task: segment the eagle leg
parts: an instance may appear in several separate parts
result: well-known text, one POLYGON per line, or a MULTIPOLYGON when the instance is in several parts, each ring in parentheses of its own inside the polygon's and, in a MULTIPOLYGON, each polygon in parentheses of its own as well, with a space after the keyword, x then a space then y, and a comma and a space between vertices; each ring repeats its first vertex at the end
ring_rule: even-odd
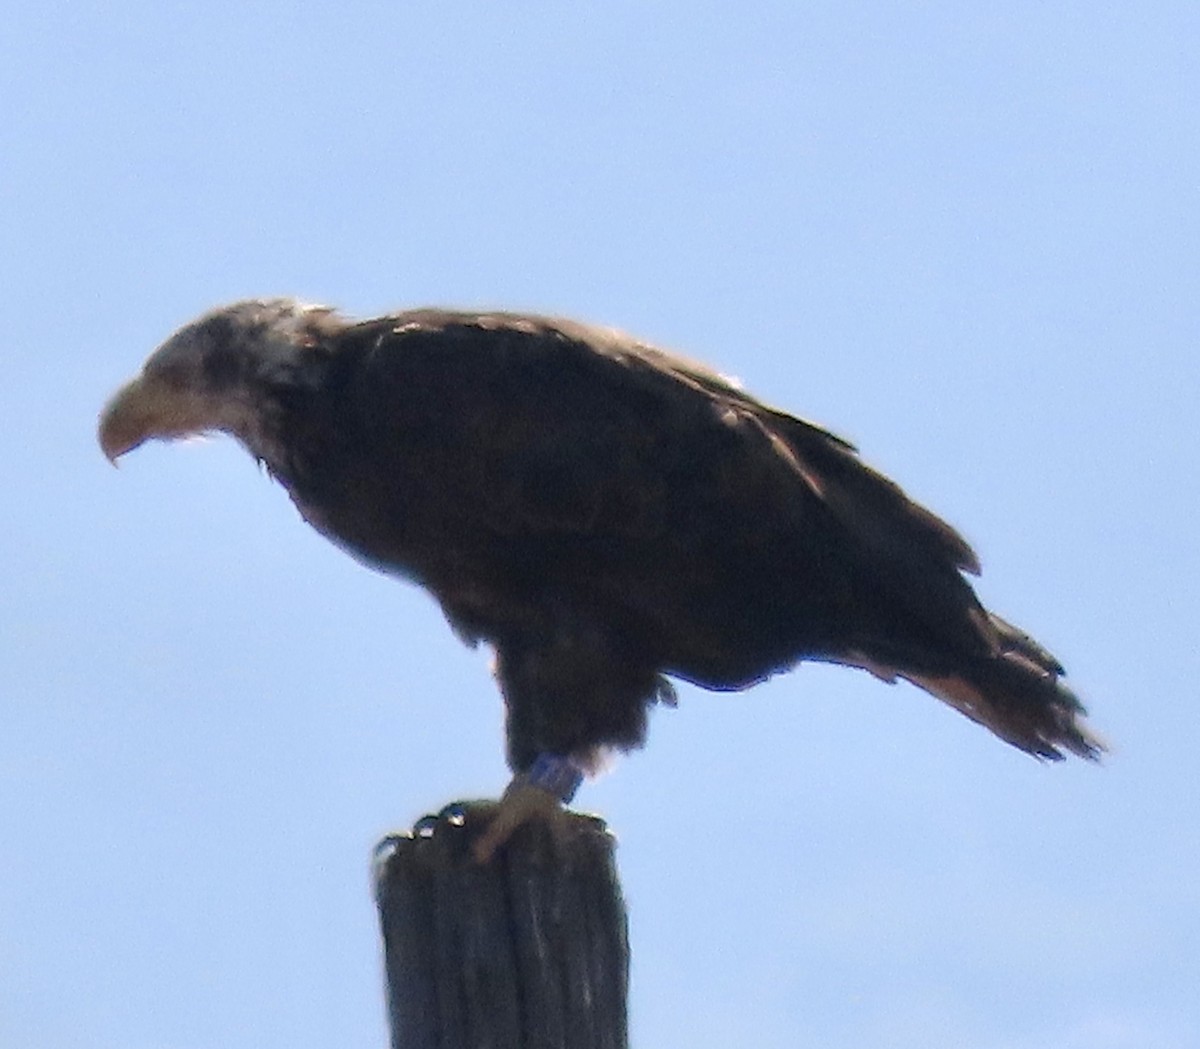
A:
POLYGON ((505 844, 517 828, 534 819, 542 819, 556 837, 566 826, 563 806, 572 800, 583 778, 583 772, 569 759, 557 755, 540 754, 530 768, 515 775, 505 790, 498 807, 488 827, 473 845, 473 856, 480 864, 490 861, 498 848, 505 844))

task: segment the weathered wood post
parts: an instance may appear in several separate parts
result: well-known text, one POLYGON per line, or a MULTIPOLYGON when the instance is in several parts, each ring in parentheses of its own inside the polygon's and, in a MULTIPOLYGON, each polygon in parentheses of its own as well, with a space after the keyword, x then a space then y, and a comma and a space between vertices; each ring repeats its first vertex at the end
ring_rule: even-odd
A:
POLYGON ((614 839, 599 818, 570 814, 561 835, 536 822, 521 827, 488 864, 475 862, 469 847, 494 813, 494 802, 463 802, 418 822, 412 833, 385 838, 376 849, 375 887, 383 934, 392 1048, 397 1049, 627 1049, 626 999, 629 957, 626 914, 614 863, 614 839))

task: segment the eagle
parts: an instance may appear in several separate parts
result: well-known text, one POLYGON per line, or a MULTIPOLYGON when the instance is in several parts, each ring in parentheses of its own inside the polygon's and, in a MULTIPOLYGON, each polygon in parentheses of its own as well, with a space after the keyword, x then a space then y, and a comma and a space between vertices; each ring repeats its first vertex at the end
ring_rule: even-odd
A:
POLYGON ((280 298, 246 301, 211 311, 170 336, 107 405, 99 422, 99 445, 112 463, 146 441, 220 431, 237 439, 284 488, 306 522, 363 563, 415 583, 433 595, 460 639, 493 647, 495 675, 505 703, 507 758, 513 777, 477 854, 486 859, 522 821, 558 812, 609 754, 642 746, 651 706, 675 701, 672 678, 720 691, 740 691, 807 660, 863 669, 886 682, 909 681, 1038 759, 1096 758, 1104 747, 1083 723, 1084 706, 1063 681, 1063 666, 1029 635, 984 607, 963 575, 979 573, 978 557, 958 532, 860 459, 854 446, 829 431, 758 400, 715 371, 615 330, 532 313, 416 309, 358 321, 327 307, 280 298))

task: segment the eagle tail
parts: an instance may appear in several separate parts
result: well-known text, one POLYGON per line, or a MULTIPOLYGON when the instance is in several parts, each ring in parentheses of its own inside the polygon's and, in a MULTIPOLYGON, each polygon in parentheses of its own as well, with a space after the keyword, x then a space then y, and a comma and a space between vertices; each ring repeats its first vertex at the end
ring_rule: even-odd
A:
POLYGON ((999 641, 998 651, 950 672, 928 673, 899 669, 896 673, 983 725, 1010 744, 1042 759, 1062 760, 1065 751, 1095 761, 1108 748, 1082 723, 1087 709, 1062 680, 1063 668, 1053 656, 1026 634, 993 614, 988 617, 999 641))

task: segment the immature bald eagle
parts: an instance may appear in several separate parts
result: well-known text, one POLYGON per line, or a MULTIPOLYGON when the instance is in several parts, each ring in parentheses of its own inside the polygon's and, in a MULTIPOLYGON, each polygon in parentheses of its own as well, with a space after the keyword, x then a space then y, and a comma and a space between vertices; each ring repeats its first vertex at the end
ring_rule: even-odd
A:
POLYGON ((648 706, 673 696, 669 676, 719 690, 744 689, 805 659, 839 663, 915 683, 1026 752, 1055 760, 1066 750, 1092 759, 1100 746, 1079 722, 1084 708, 1061 681, 1062 666, 1031 638, 983 608, 961 573, 979 571, 975 554, 955 531, 857 458, 854 447, 823 429, 766 406, 707 369, 610 330, 540 316, 419 310, 351 323, 329 309, 283 299, 245 302, 209 313, 172 336, 107 407, 100 422, 100 445, 112 461, 148 440, 219 430, 233 435, 281 482, 308 523, 370 566, 411 579, 434 595, 462 639, 494 645, 497 677, 507 706, 507 755, 515 775, 512 798, 567 798, 607 750, 638 748, 645 740, 648 706))

